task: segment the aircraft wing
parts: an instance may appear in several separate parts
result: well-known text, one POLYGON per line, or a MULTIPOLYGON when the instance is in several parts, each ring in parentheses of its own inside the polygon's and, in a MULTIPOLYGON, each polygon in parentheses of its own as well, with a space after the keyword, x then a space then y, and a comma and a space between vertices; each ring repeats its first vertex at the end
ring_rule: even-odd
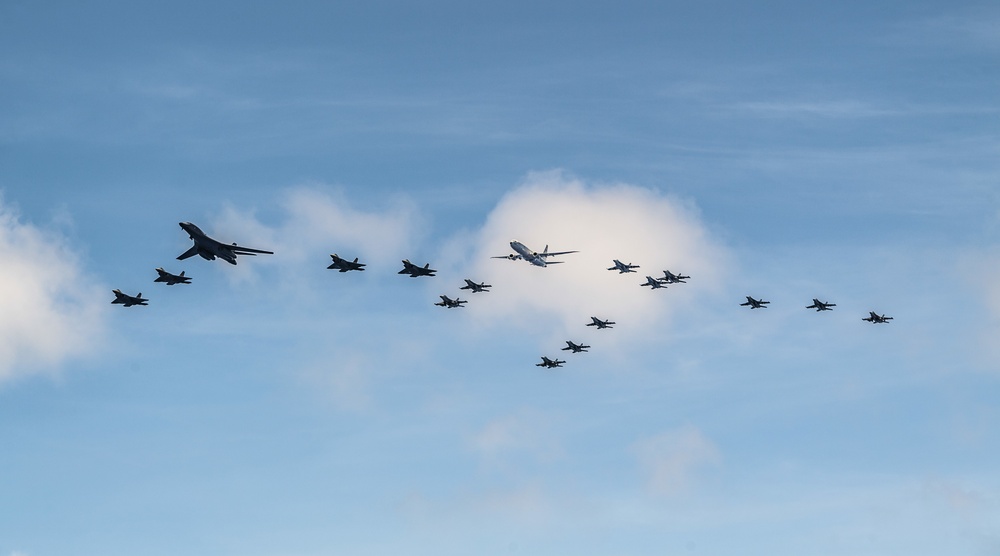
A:
POLYGON ((234 244, 226 247, 235 253, 240 254, 246 255, 265 254, 274 254, 273 252, 264 250, 250 248, 244 247, 234 244))
MULTIPOLYGON (((567 254, 576 253, 580 251, 565 251, 563 252, 550 252, 538 253, 537 256, 542 257, 547 257, 560 255, 567 254)), ((547 264, 553 264, 552 262, 547 264)))
POLYGON ((197 243, 190 248, 186 251, 177 257, 178 260, 183 260, 192 257, 198 253, 198 248, 197 243))

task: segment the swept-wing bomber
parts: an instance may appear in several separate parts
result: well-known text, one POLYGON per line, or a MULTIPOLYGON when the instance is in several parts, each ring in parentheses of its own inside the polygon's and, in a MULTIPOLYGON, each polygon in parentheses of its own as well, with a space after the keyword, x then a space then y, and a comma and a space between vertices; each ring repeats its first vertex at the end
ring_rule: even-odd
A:
POLYGON ((357 257, 352 261, 341 258, 336 254, 331 254, 332 262, 327 268, 337 270, 342 273, 350 271, 364 271, 365 263, 359 263, 357 257))
POLYGON ((462 300, 457 298, 453 300, 445 295, 440 295, 441 301, 434 304, 435 305, 444 307, 449 308, 459 308, 468 301, 462 300))
POLYGON ((536 266, 545 267, 550 264, 558 264, 563 261, 550 261, 545 260, 550 257, 567 254, 576 253, 579 251, 548 252, 548 245, 546 245, 544 250, 540 253, 533 251, 519 241, 514 240, 509 243, 515 253, 507 255, 490 257, 497 259, 519 260, 522 259, 536 266))
POLYGON ((547 368, 557 368, 562 366, 566 362, 561 360, 555 359, 550 359, 544 356, 541 356, 542 362, 536 364, 536 366, 547 368))
POLYGON ((747 302, 739 304, 742 306, 748 306, 752 309, 761 308, 765 308, 771 302, 762 300, 755 299, 750 296, 746 296, 747 302))
POLYGON ((614 270, 618 270, 620 274, 634 272, 633 268, 634 269, 641 267, 638 265, 633 265, 629 263, 623 263, 617 259, 613 259, 613 266, 607 269, 610 271, 614 270))
POLYGON ((466 285, 458 289, 465 290, 470 290, 474 293, 484 292, 488 292, 492 285, 487 284, 484 282, 478 284, 469 279, 464 279, 466 285))
POLYGON ((592 316, 592 322, 585 326, 595 326, 599 329, 612 328, 612 325, 616 324, 615 322, 608 320, 602 320, 592 316))
POLYGON ((674 274, 668 270, 663 270, 664 277, 660 279, 663 283, 669 284, 686 283, 687 278, 688 280, 691 277, 679 274, 674 274))
POLYGON ((591 346, 582 344, 577 344, 571 341, 566 341, 567 347, 562 348, 560 349, 565 351, 568 350, 574 353, 587 352, 591 346))
POLYGON ((647 279, 645 283, 639 284, 642 286, 649 286, 653 289, 665 288, 667 287, 664 283, 657 279, 647 275, 646 279, 647 279))
POLYGON ((412 263, 407 259, 403 259, 402 263, 405 267, 397 274, 409 274, 411 278, 414 278, 422 276, 435 276, 436 270, 430 268, 428 263, 421 267, 412 263))
POLYGON ((113 290, 116 299, 111 302, 113 304, 121 304, 126 307, 130 307, 135 305, 148 306, 148 299, 142 298, 141 292, 134 296, 125 294, 118 289, 113 290))
POLYGON ((867 321, 873 324, 886 323, 890 320, 893 320, 893 317, 888 317, 884 315, 879 315, 873 311, 870 311, 870 316, 861 320, 867 321))
POLYGON ((176 259, 183 260, 193 256, 198 255, 207 260, 213 260, 219 258, 236 266, 237 255, 243 255, 254 256, 258 254, 272 254, 274 252, 238 246, 235 242, 227 245, 208 236, 197 226, 189 222, 180 222, 180 227, 189 234, 190 239, 194 241, 194 245, 176 259))
POLYGON ((813 304, 804 308, 811 309, 816 309, 817 312, 824 311, 830 311, 837 304, 831 303, 823 302, 813 297, 813 304))
POLYGON ((166 285, 185 284, 191 284, 191 278, 185 276, 185 272, 183 271, 178 275, 171 274, 162 268, 156 268, 158 276, 154 281, 168 284, 166 285))

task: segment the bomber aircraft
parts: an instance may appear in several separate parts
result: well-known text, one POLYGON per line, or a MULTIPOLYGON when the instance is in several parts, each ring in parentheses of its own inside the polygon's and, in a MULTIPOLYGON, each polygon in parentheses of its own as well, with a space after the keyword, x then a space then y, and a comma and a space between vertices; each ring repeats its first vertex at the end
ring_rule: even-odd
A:
POLYGON ((198 255, 207 260, 213 260, 217 258, 222 259, 236 266, 237 255, 255 256, 257 254, 272 254, 274 252, 243 247, 234 243, 227 245, 207 236, 199 227, 189 222, 180 222, 180 226, 194 242, 193 246, 178 257, 177 260, 183 260, 193 256, 198 255))
POLYGON ((565 351, 569 350, 573 353, 587 352, 591 346, 582 344, 577 344, 571 341, 566 341, 567 347, 566 347, 560 349, 565 351))
POLYGON ((365 263, 359 263, 357 256, 352 263, 351 261, 340 258, 337 254, 331 254, 332 262, 326 269, 335 269, 342 273, 350 271, 364 271, 365 263))
POLYGON ((623 263, 617 259, 613 259, 613 266, 607 269, 608 271, 614 270, 618 270, 620 274, 634 272, 634 268, 640 268, 640 265, 633 265, 629 263, 623 263))
POLYGON ((886 323, 890 320, 893 320, 893 317, 888 317, 884 315, 879 315, 873 311, 870 311, 870 316, 861 320, 867 321, 873 324, 886 323))
POLYGON ((457 298, 453 300, 445 295, 440 295, 441 300, 442 301, 434 304, 435 305, 448 308, 459 308, 468 301, 462 300, 457 298))
POLYGON ((546 261, 546 258, 559 255, 575 253, 579 251, 548 252, 548 245, 546 245, 544 250, 540 253, 533 251, 517 240, 514 240, 509 243, 515 253, 502 256, 495 256, 490 258, 499 259, 517 260, 522 259, 536 266, 545 267, 550 264, 558 264, 563 261, 546 261))
POLYGON ((183 284, 191 284, 191 278, 185 276, 185 272, 183 271, 178 275, 171 274, 162 268, 155 268, 159 276, 153 281, 165 283, 168 285, 183 284))
POLYGON ((817 312, 824 311, 830 311, 837 304, 831 303, 823 302, 813 297, 813 304, 804 308, 811 309, 816 309, 817 312))
POLYGON ((118 289, 112 290, 115 295, 115 299, 110 303, 115 304, 121 304, 127 307, 138 305, 144 306, 148 305, 148 299, 142 298, 141 292, 134 296, 125 294, 118 289))
POLYGON ((585 326, 595 326, 599 329, 612 328, 612 325, 616 324, 615 322, 608 320, 602 320, 592 316, 592 322, 585 326))
POLYGON ((691 278, 688 276, 678 274, 674 274, 668 270, 663 270, 664 277, 659 280, 667 284, 682 283, 686 283, 686 280, 691 278))
POLYGON ((761 308, 766 308, 766 305, 770 303, 769 301, 759 300, 755 299, 750 296, 746 296, 747 302, 739 304, 742 306, 748 306, 752 309, 761 308))
POLYGON ((472 293, 488 292, 492 285, 486 284, 484 282, 478 284, 469 279, 464 279, 467 285, 460 288, 459 289, 465 290, 472 290, 472 293))
POLYGON ((402 263, 405 267, 397 274, 409 274, 411 278, 414 278, 422 276, 435 276, 436 270, 429 268, 429 262, 422 267, 416 265, 412 263, 407 259, 403 259, 402 263))
POLYGON ((647 275, 647 279, 645 283, 639 284, 642 286, 651 286, 652 289, 666 288, 667 287, 664 283, 657 279, 647 275))
POLYGON ((542 362, 536 364, 536 366, 547 368, 556 368, 561 367, 566 362, 561 360, 555 359, 550 359, 544 356, 541 356, 542 362))

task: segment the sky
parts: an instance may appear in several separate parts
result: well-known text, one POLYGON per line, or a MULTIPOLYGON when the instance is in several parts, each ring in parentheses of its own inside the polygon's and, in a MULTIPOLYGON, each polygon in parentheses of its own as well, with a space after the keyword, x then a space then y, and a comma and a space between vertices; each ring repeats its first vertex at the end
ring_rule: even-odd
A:
POLYGON ((1000 347, 1000 10, 993 2, 453 2, 260 2, 7 2, 0 10, 0 556, 223 554, 289 556, 413 554, 990 555, 1000 554, 1000 347), (177 223, 190 220, 218 240, 275 252, 227 262, 175 258, 192 245, 177 223), (575 251, 546 269, 503 259, 515 238, 536 250, 575 251), (654 291, 639 284, 667 269, 692 278, 654 291), (402 258, 439 270, 430 279, 399 276, 402 258), (368 264, 363 272, 328 271, 332 253, 368 264), (150 299, 146 307, 111 306, 113 288, 150 299), (156 267, 193 277, 191 285, 153 284, 156 267), (441 294, 469 301, 460 310, 435 307, 441 294), (493 285, 487 294, 460 290, 464 278, 493 285), (634 274, 607 271, 614 258, 640 266, 634 274), (806 310, 814 297, 837 304, 832 312, 806 310), (542 355, 567 360, 561 369, 537 368, 542 355), (863 322, 870 310, 895 317, 888 325, 863 322), (592 315, 618 323, 605 331, 586 326, 592 315), (766 310, 739 306, 748 296, 770 300, 766 310), (561 351, 567 340, 592 346, 586 354, 561 351))

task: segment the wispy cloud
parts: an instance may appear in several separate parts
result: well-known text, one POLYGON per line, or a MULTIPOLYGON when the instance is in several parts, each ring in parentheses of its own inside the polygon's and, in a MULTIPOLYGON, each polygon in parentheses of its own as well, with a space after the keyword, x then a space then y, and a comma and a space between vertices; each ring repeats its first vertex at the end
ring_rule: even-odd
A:
POLYGON ((721 457, 718 448, 696 427, 688 425, 641 440, 634 445, 634 450, 640 464, 647 475, 647 485, 650 492, 660 496, 672 496, 687 490, 693 483, 696 474, 701 468, 720 463, 721 457))
POLYGON ((0 288, 4 295, 0 296, 0 382, 34 373, 51 371, 67 360, 94 352, 103 340, 106 314, 110 293, 97 285, 94 279, 85 272, 76 255, 61 236, 21 221, 15 211, 0 200, 0 288))

